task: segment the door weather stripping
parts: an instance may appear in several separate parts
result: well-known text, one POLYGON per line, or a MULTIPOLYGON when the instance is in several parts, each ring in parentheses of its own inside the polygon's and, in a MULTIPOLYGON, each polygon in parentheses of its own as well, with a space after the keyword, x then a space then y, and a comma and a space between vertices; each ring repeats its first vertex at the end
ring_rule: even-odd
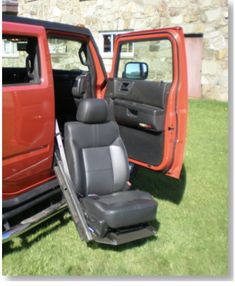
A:
POLYGON ((93 240, 93 238, 86 221, 82 208, 81 204, 78 198, 71 179, 66 158, 63 145, 61 136, 57 120, 55 128, 56 134, 55 134, 57 142, 58 149, 55 151, 55 155, 56 165, 54 166, 54 170, 58 180, 59 184, 69 208, 71 215, 76 226, 78 232, 81 239, 87 242, 93 240))

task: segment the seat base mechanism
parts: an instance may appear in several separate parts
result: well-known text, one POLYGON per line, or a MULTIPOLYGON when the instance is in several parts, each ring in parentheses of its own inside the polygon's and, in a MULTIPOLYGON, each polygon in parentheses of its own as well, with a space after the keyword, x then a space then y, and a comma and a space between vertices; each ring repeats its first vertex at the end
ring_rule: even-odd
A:
POLYGON ((110 245, 114 245, 115 246, 123 244, 137 240, 147 238, 153 236, 155 236, 155 231, 153 227, 149 225, 143 228, 132 231, 122 233, 114 232, 110 232, 104 237, 102 238, 96 237, 95 236, 93 240, 99 243, 110 245))

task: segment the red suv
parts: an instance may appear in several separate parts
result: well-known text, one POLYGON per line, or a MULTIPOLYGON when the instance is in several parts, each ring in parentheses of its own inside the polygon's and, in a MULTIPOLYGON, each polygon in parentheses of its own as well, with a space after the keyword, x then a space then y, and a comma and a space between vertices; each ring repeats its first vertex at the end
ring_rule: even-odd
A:
POLYGON ((141 191, 130 191, 128 187, 129 171, 127 163, 139 165, 175 178, 179 178, 182 166, 186 133, 187 105, 187 77, 184 35, 181 27, 132 32, 119 35, 115 37, 112 69, 108 77, 91 32, 87 28, 56 23, 4 15, 2 32, 4 52, 2 62, 3 106, 3 163, 3 242, 23 232, 68 206, 81 237, 86 241, 95 240, 103 243, 118 244, 152 235, 154 231, 150 223, 156 215, 156 203, 150 195, 141 191))

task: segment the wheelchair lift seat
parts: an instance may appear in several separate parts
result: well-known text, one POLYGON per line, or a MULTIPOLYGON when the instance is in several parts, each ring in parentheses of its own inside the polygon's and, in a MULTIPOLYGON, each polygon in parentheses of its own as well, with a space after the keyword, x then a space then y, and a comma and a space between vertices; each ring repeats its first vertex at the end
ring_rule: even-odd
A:
MULTIPOLYGON (((77 110, 76 122, 66 122, 64 130, 64 144, 66 157, 72 182, 76 193, 82 206, 88 225, 98 237, 105 237, 108 233, 128 229, 127 233, 137 229, 142 229, 147 226, 149 222, 154 221, 156 216, 157 205, 151 195, 145 192, 138 190, 128 190, 129 170, 127 153, 124 145, 119 133, 119 128, 116 122, 109 120, 109 108, 106 100, 90 99, 81 100, 77 110)), ((131 240, 135 239, 132 234, 131 240)), ((138 240, 138 234, 136 236, 138 240)))

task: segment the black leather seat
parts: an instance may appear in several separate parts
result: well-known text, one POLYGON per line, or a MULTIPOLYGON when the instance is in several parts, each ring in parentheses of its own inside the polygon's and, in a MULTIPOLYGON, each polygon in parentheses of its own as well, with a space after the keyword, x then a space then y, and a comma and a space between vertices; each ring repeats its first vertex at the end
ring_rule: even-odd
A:
POLYGON ((128 159, 125 147, 119 134, 119 129, 116 122, 108 120, 108 105, 105 100, 89 99, 85 99, 79 104, 77 112, 77 122, 66 122, 64 135, 65 141, 65 151, 72 180, 76 191, 80 197, 89 224, 93 226, 97 233, 101 234, 109 228, 115 229, 144 223, 155 220, 157 205, 150 194, 140 191, 129 191, 127 184, 129 177, 129 172, 128 159))
POLYGON ((122 191, 99 197, 95 198, 88 197, 83 199, 84 206, 88 214, 92 215, 93 218, 97 217, 100 219, 105 221, 109 227, 113 228, 117 228, 144 223, 155 219, 155 203, 152 198, 150 194, 139 191, 122 191))
POLYGON ((40 80, 39 72, 38 59, 38 44, 36 39, 34 38, 30 38, 26 46, 26 51, 28 54, 28 56, 26 58, 26 69, 27 73, 28 81, 32 83, 38 83, 40 80))

